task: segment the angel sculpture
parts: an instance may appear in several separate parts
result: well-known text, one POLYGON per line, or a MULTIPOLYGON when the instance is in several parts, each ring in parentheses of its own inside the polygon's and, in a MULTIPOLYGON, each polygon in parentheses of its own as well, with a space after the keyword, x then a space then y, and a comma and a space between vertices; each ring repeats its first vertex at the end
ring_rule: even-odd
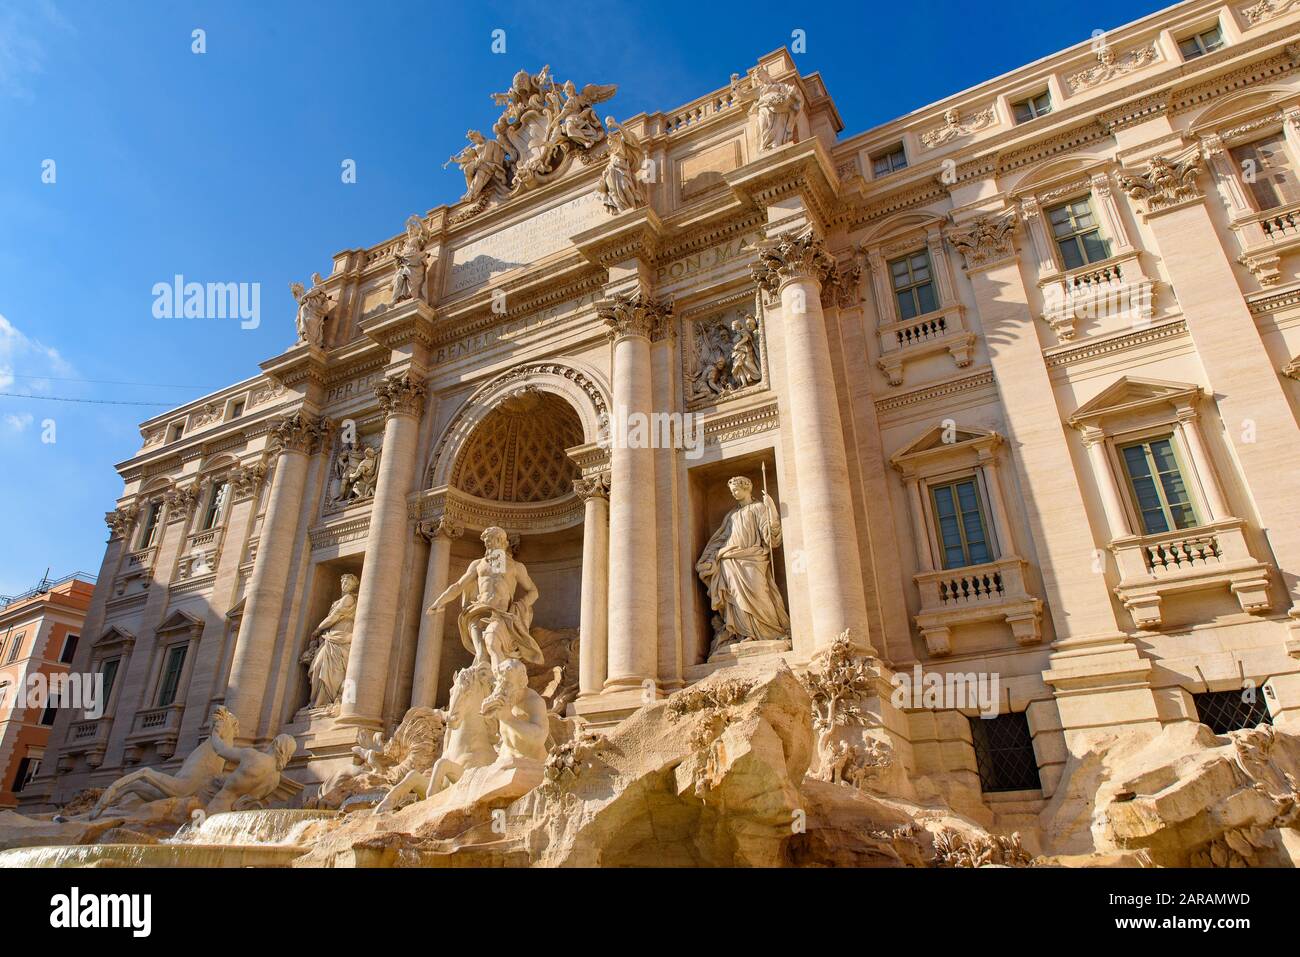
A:
POLYGON ((324 344, 323 323, 333 308, 333 302, 321 286, 322 280, 318 272, 312 275, 312 287, 308 290, 299 282, 291 282, 291 292, 298 305, 296 320, 298 338, 296 344, 308 344, 320 347, 324 344))
POLYGON ((1146 201, 1149 211, 1155 211, 1201 194, 1196 181, 1200 171, 1200 158, 1194 153, 1176 164, 1158 156, 1151 159, 1146 172, 1138 176, 1119 175, 1119 184, 1133 200, 1146 201))
POLYGON ((617 90, 617 85, 586 84, 579 94, 573 81, 566 81, 563 87, 565 101, 557 118, 560 133, 582 149, 590 149, 606 134, 593 107, 611 98, 617 90))
POLYGON ((609 129, 609 156, 606 168, 597 188, 604 206, 612 213, 619 213, 646 205, 645 187, 639 176, 644 154, 640 142, 634 133, 617 123, 611 115, 604 120, 609 129))

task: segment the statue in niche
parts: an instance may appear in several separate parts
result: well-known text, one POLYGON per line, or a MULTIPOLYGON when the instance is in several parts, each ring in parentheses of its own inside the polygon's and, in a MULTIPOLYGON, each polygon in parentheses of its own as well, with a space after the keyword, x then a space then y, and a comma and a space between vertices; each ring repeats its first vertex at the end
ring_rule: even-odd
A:
POLYGON ((752 482, 742 475, 728 480, 728 487, 737 503, 726 516, 705 547, 695 567, 707 589, 714 616, 715 633, 709 652, 710 656, 733 644, 752 640, 763 641, 788 640, 790 626, 789 619, 774 577, 773 550, 781 544, 781 521, 775 504, 764 490, 761 503, 752 501, 752 482))
POLYGON ((470 144, 443 164, 444 169, 453 163, 460 167, 466 179, 466 192, 462 197, 461 202, 473 201, 482 197, 491 185, 498 184, 504 187, 509 182, 504 149, 497 140, 488 140, 477 130, 469 130, 466 135, 470 144))
POLYGON ((538 591, 525 566, 512 557, 509 536, 501 528, 493 526, 483 532, 481 538, 485 546, 485 557, 472 561, 463 576, 444 591, 428 609, 429 614, 436 613, 459 595, 463 601, 458 623, 462 644, 473 654, 476 663, 488 662, 495 672, 506 659, 518 659, 540 665, 545 658, 529 631, 538 591), (522 589, 522 595, 515 597, 517 589, 522 589))
POLYGON ((731 327, 732 332, 730 374, 737 387, 742 388, 756 383, 762 377, 758 362, 755 335, 757 328, 757 322, 751 314, 739 319, 733 320, 731 327))
POLYGON ((756 72, 756 98, 752 110, 757 113, 759 130, 760 148, 766 150, 782 146, 793 139, 797 114, 802 105, 797 88, 792 84, 774 81, 763 67, 756 72))
POLYGON ((311 688, 310 709, 337 709, 341 690, 345 675, 352 638, 359 582, 357 576, 345 573, 340 579, 341 595, 332 605, 327 615, 317 627, 301 659, 308 667, 311 688))
POLYGON ((266 752, 252 747, 237 747, 214 738, 213 748, 224 760, 236 763, 235 770, 215 780, 219 790, 206 807, 208 815, 233 810, 257 809, 278 788, 282 771, 296 750, 296 741, 291 735, 280 734, 273 739, 266 752))
POLYGON ((758 322, 752 315, 746 315, 728 324, 721 320, 696 324, 694 335, 694 366, 688 375, 689 400, 696 400, 720 397, 729 393, 758 383, 762 377, 758 338, 758 322))
POLYGON ((374 497, 377 482, 379 458, 380 454, 378 450, 347 442, 340 451, 336 464, 336 474, 339 481, 339 489, 334 501, 345 503, 374 497))
POLYGON ((324 322, 333 308, 334 304, 321 285, 322 280, 318 272, 312 275, 312 287, 306 290, 300 282, 291 282, 291 291, 298 306, 296 318, 297 338, 296 344, 308 344, 319 347, 324 346, 324 322))
POLYGON ((612 213, 620 213, 643 206, 646 202, 645 185, 639 177, 644 155, 641 145, 634 133, 617 123, 612 116, 606 118, 606 124, 609 128, 609 154, 606 167, 597 188, 604 206, 612 213))
POLYGON ((406 222, 406 238, 393 254, 397 267, 393 277, 390 303, 394 304, 409 299, 423 300, 425 278, 428 264, 424 248, 426 240, 423 222, 418 216, 411 215, 406 222))

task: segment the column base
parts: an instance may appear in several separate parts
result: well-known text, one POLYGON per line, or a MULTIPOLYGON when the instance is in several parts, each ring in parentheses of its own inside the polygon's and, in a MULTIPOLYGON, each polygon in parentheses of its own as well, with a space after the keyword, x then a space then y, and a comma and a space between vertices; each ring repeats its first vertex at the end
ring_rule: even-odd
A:
POLYGON ((639 683, 630 687, 611 686, 607 683, 606 689, 599 693, 580 697, 570 704, 567 712, 568 716, 580 718, 585 723, 600 725, 612 724, 625 718, 646 705, 665 699, 666 695, 656 687, 651 698, 639 683))

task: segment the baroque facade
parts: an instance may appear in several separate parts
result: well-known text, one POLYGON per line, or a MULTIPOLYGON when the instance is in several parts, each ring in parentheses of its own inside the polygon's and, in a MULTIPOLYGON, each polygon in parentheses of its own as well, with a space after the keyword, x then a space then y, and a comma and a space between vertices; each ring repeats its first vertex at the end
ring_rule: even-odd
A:
POLYGON ((349 764, 358 731, 391 732, 411 709, 444 707, 475 642, 509 641, 510 623, 464 634, 456 607, 437 600, 493 549, 528 569, 535 684, 551 711, 595 732, 727 668, 795 666, 849 652, 876 663, 862 686, 887 688, 892 674, 997 674, 997 741, 967 707, 903 705, 869 692, 873 719, 915 790, 1008 826, 1032 820, 1062 791, 1066 766, 1110 734, 1153 735, 1174 724, 1294 726, 1300 709, 1300 124, 1300 5, 1191 0, 866 132, 846 137, 828 89, 779 49, 710 94, 672 111, 604 121, 594 111, 614 87, 561 84, 545 70, 515 76, 492 136, 475 133, 454 160, 466 174, 463 200, 410 218, 396 238, 339 254, 309 288, 295 283, 297 341, 252 378, 143 423, 141 449, 118 467, 124 485, 73 669, 117 672, 103 717, 61 714, 25 806, 51 807, 140 767, 174 768, 210 734, 215 705, 229 709, 244 743, 292 737, 291 789, 313 788, 349 764), (696 565, 733 505, 762 509, 762 489, 775 511, 754 513, 776 603, 759 640, 735 642, 696 565), (728 481, 746 477, 756 506, 728 481), (659 441, 628 441, 639 423, 659 441))

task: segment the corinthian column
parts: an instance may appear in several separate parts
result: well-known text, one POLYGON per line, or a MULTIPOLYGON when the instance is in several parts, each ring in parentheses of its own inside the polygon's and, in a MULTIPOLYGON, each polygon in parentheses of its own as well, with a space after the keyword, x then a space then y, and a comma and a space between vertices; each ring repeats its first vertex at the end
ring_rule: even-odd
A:
POLYGON ((419 532, 430 541, 430 553, 427 565, 410 707, 433 707, 437 698, 445 615, 444 608, 430 614, 426 610, 448 585, 451 549, 454 540, 463 536, 463 527, 459 522, 445 516, 421 524, 419 532))
POLYGON ((389 663, 396 632, 396 611, 399 603, 404 552, 408 544, 407 499, 414 477, 418 426, 425 390, 422 384, 404 373, 382 379, 374 388, 386 418, 382 452, 370 520, 353 637, 341 700, 340 719, 343 723, 374 727, 381 726, 389 663))
POLYGON ((310 452, 327 431, 323 421, 298 412, 279 422, 272 431, 272 446, 279 454, 258 542, 255 562, 247 590, 244 612, 234 652, 225 704, 239 720, 242 738, 258 738, 260 718, 274 653, 294 547, 310 452))
POLYGON ((612 690, 631 688, 656 678, 658 656, 656 617, 657 606, 654 453, 650 440, 649 416, 652 410, 652 378, 650 339, 655 326, 666 319, 671 309, 637 292, 615 296, 601 304, 600 312, 613 342, 613 384, 614 414, 611 439, 610 546, 608 604, 608 675, 604 688, 612 690))
POLYGON ((607 657, 609 546, 609 473, 601 473, 588 478, 577 479, 574 483, 575 493, 585 502, 581 595, 580 625, 579 694, 585 696, 597 694, 602 690, 607 674, 607 657))
POLYGON ((779 295, 786 367, 786 387, 803 538, 814 646, 825 647, 847 628, 857 648, 871 654, 866 604, 850 490, 849 472, 825 322, 821 305, 821 286, 835 266, 820 238, 810 232, 794 237, 788 236, 759 243, 760 260, 753 268, 754 277, 767 296, 779 295))

